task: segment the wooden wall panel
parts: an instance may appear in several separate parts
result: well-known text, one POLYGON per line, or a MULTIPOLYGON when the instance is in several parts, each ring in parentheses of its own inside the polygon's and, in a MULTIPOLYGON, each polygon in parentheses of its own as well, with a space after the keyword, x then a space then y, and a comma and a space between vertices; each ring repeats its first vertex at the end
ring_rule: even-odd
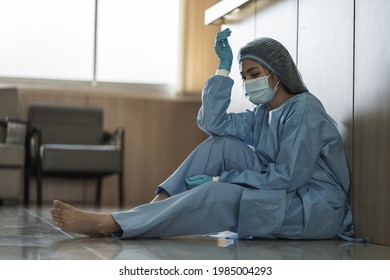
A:
POLYGON ((354 154, 354 205, 354 212, 356 223, 357 235, 367 235, 373 243, 385 244, 390 246, 390 171, 390 79, 390 64, 390 18, 388 14, 390 7, 390 2, 385 0, 359 0, 356 4, 356 54, 355 79, 354 154))

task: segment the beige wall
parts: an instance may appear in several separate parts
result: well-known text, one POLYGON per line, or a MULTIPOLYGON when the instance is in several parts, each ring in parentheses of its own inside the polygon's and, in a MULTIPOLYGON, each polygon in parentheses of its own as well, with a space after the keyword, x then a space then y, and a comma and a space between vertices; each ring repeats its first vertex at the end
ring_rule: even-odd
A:
MULTIPOLYGON (((366 235, 375 243, 390 245, 390 188, 390 149, 388 144, 390 139, 390 101, 389 84, 390 70, 388 62, 390 58, 390 18, 387 14, 390 8, 390 2, 385 0, 254 0, 242 10, 240 15, 225 19, 224 27, 232 28, 231 44, 235 54, 243 44, 256 37, 265 36, 273 37, 285 45, 295 60, 309 90, 319 97, 327 110, 337 120, 345 145, 352 178, 351 196, 357 235, 361 236, 366 235)), ((240 77, 237 64, 233 67, 231 75, 236 81, 233 91, 231 111, 239 111, 251 106, 242 96, 240 77)))

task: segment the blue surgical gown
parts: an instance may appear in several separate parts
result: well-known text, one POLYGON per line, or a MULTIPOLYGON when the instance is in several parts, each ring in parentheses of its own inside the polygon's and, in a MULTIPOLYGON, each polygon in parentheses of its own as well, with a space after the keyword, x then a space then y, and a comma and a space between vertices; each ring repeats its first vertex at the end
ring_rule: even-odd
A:
POLYGON ((256 238, 320 239, 353 236, 352 214, 347 199, 349 184, 349 173, 342 142, 335 123, 327 114, 318 99, 310 93, 303 93, 289 99, 277 109, 269 110, 265 105, 240 113, 227 113, 233 82, 230 78, 222 76, 213 76, 207 80, 203 92, 203 103, 198 116, 198 125, 211 136, 196 148, 169 178, 159 185, 157 193, 163 189, 172 196, 163 201, 141 205, 128 211, 115 212, 112 216, 122 230, 112 235, 117 238, 154 237, 162 237, 193 234, 203 234, 227 230, 235 231, 239 239, 256 238), (189 190, 185 184, 185 178, 201 174, 220 176, 219 182, 208 182, 189 190))
POLYGON ((285 102, 278 108, 271 110, 265 105, 258 106, 254 109, 239 113, 228 113, 233 80, 228 77, 217 75, 208 79, 203 90, 202 105, 197 118, 199 127, 211 136, 232 137, 238 138, 253 148, 258 159, 256 168, 239 171, 234 169, 223 171, 219 181, 243 186, 244 190, 241 198, 238 228, 238 234, 241 239, 250 236, 266 238, 307 238, 314 239, 353 235, 353 222, 351 210, 348 201, 348 191, 350 182, 349 171, 342 141, 335 122, 326 112, 320 101, 309 92, 296 95, 285 102), (294 212, 301 212, 304 214, 294 216, 294 212), (288 219, 289 215, 295 219, 288 219))

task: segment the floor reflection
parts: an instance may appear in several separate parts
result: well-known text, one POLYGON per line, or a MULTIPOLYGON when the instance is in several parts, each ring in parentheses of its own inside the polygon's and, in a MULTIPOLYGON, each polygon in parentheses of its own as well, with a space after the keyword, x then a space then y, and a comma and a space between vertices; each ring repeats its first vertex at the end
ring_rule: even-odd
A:
POLYGON ((229 260, 233 259, 244 260, 253 260, 257 259, 266 260, 342 260, 363 259, 368 256, 372 259, 388 259, 390 256, 390 248, 369 244, 346 242, 336 240, 314 241, 291 241, 285 240, 271 241, 267 240, 261 241, 238 241, 217 239, 217 240, 204 237, 188 237, 168 239, 152 239, 118 240, 107 237, 105 238, 83 238, 58 242, 56 250, 52 255, 51 259, 106 259, 129 260, 201 260, 205 259, 216 260, 229 260), (382 253, 376 256, 372 254, 367 254, 367 251, 376 252, 379 247, 385 248, 382 253))
POLYGON ((117 240, 110 237, 100 238, 91 238, 80 235, 66 233, 60 230, 51 223, 47 210, 0 207, 0 259, 16 260, 27 259, 86 260, 108 259, 125 260, 202 260, 206 259, 215 260, 227 260, 231 259, 248 260, 260 259, 265 260, 340 260, 363 259, 390 259, 390 247, 361 243, 346 242, 339 240, 251 240, 245 241, 197 236, 161 239, 149 239, 117 240))

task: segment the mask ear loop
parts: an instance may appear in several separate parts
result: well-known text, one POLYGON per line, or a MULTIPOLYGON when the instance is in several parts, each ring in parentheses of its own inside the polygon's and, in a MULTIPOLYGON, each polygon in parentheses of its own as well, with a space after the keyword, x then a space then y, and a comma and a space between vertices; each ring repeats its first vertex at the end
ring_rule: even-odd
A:
POLYGON ((267 77, 267 83, 268 85, 267 85, 269 89, 270 89, 274 90, 275 94, 278 89, 279 89, 278 86, 280 82, 280 79, 278 79, 278 81, 274 88, 273 89, 269 87, 269 86, 268 80, 272 73, 271 71, 270 73, 267 77))
POLYGON ((278 80, 278 81, 274 88, 275 92, 279 89, 278 84, 279 86, 280 80, 278 80))

